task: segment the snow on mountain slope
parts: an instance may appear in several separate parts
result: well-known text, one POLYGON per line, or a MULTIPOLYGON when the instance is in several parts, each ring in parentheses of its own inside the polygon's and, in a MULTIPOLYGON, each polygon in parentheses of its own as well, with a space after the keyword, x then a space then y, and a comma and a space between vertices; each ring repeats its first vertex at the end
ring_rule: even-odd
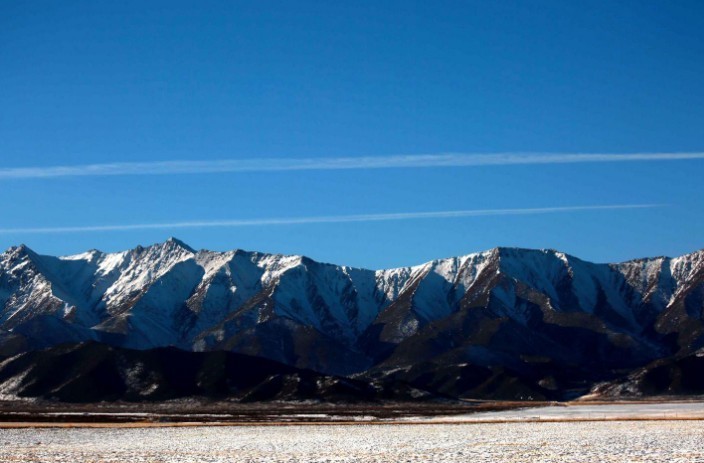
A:
POLYGON ((59 312, 65 317, 71 317, 74 313, 71 294, 64 291, 56 284, 52 284, 47 274, 47 270, 42 259, 23 245, 10 249, 2 255, 0 261, 3 271, 0 277, 0 302, 3 306, 1 319, 4 327, 11 328, 33 316, 42 315, 51 315, 59 312))
POLYGON ((196 251, 173 237, 166 242, 117 253, 89 252, 63 257, 40 256, 23 246, 11 248, 0 256, 0 330, 25 337, 28 345, 42 347, 64 342, 96 340, 118 346, 143 349, 173 345, 186 350, 233 350, 335 374, 360 371, 385 361, 412 363, 416 357, 450 356, 461 361, 502 358, 515 363, 525 354, 566 359, 570 350, 581 350, 576 358, 608 358, 616 353, 653 358, 661 353, 704 345, 702 314, 704 295, 704 251, 675 258, 642 259, 616 264, 593 264, 557 251, 504 248, 429 262, 418 266, 375 271, 320 263, 301 256, 286 256, 237 250, 228 252, 196 251), (678 334, 681 320, 686 320, 686 336, 678 334))

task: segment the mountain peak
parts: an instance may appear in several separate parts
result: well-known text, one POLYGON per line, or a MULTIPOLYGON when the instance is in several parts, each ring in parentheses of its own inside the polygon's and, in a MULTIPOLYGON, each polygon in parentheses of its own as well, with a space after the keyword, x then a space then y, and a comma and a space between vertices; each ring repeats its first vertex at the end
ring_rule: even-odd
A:
POLYGON ((164 246, 175 247, 180 248, 189 252, 195 253, 196 251, 184 242, 174 237, 169 237, 163 244, 164 246))
POLYGON ((21 244, 17 246, 12 246, 7 249, 4 253, 17 256, 24 255, 32 256, 37 254, 33 250, 24 244, 21 244))

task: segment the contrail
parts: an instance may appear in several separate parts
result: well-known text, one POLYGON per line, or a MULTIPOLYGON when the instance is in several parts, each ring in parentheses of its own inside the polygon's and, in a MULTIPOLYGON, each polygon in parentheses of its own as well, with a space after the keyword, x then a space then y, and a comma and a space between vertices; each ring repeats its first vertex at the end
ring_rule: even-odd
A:
POLYGON ((459 153, 408 155, 316 158, 270 158, 188 161, 164 161, 90 164, 69 166, 28 167, 10 167, 0 168, 0 179, 34 179, 58 177, 137 175, 160 175, 282 171, 327 170, 410 168, 488 166, 544 164, 593 163, 690 160, 704 159, 704 152, 692 152, 688 153, 639 153, 623 154, 587 153, 583 154, 567 153, 559 154, 535 153, 471 154, 459 153))
POLYGON ((639 209, 661 207, 665 206, 660 204, 624 204, 620 205, 598 205, 532 208, 489 209, 440 211, 430 212, 412 212, 369 214, 278 218, 249 219, 184 221, 167 223, 153 223, 81 226, 24 228, 0 228, 0 234, 46 234, 140 230, 151 229, 206 228, 219 227, 277 226, 282 225, 390 221, 424 219, 460 218, 465 217, 526 215, 575 212, 595 210, 639 209))

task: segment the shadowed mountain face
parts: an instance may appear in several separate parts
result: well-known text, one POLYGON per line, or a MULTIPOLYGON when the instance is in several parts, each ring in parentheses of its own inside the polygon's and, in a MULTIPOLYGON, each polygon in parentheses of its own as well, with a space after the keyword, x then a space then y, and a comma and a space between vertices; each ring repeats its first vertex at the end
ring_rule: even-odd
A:
POLYGON ((704 395, 704 348, 697 352, 672 358, 660 359, 634 371, 628 375, 610 382, 599 384, 595 386, 592 392, 599 396, 615 398, 627 397, 678 396, 699 396, 704 395))
POLYGON ((430 394, 401 385, 388 384, 375 384, 344 378, 322 375, 312 371, 298 369, 270 360, 222 351, 202 353, 189 352, 173 348, 156 348, 148 350, 133 350, 113 347, 93 342, 58 346, 44 350, 24 353, 0 362, 1 396, 39 397, 67 402, 128 401, 159 401, 193 397, 235 400, 243 402, 280 400, 373 401, 386 398, 433 398, 430 394))
POLYGON ((402 382, 424 390, 457 397, 558 398, 578 396, 600 381, 614 379, 656 360, 690 355, 704 346, 704 250, 673 259, 664 257, 613 264, 593 264, 556 251, 501 248, 461 257, 442 259, 414 267, 375 271, 318 263, 307 258, 240 251, 225 252, 195 251, 174 238, 163 243, 112 254, 95 251, 68 257, 41 256, 21 245, 0 254, 0 357, 72 343, 92 342, 125 349, 147 350, 170 346, 194 352, 224 351, 265 358, 299 369, 311 370, 323 375, 350 375, 363 381, 402 382))

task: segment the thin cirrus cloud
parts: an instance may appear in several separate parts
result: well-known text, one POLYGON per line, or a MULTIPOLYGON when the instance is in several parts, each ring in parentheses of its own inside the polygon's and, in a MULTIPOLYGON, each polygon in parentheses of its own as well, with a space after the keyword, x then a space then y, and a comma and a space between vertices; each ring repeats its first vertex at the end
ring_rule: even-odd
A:
POLYGON ((153 229, 172 229, 195 228, 266 226, 277 226, 286 225, 389 221, 427 219, 442 219, 487 216, 503 216, 579 212, 601 210, 645 209, 664 206, 657 204, 621 204, 617 205, 598 205, 528 208, 492 209, 462 210, 423 212, 413 212, 370 214, 276 218, 219 220, 185 221, 166 223, 151 223, 116 225, 70 226, 60 227, 14 228, 0 228, 0 234, 46 234, 142 230, 153 229))
POLYGON ((93 164, 66 166, 28 167, 10 167, 0 168, 0 179, 35 179, 61 177, 90 176, 147 175, 202 174, 210 173, 327 170, 448 167, 493 166, 543 164, 597 163, 688 160, 704 159, 704 152, 691 152, 689 153, 592 153, 578 154, 574 153, 556 154, 534 153, 472 154, 459 153, 414 155, 310 158, 274 158, 184 161, 165 161, 93 164))

